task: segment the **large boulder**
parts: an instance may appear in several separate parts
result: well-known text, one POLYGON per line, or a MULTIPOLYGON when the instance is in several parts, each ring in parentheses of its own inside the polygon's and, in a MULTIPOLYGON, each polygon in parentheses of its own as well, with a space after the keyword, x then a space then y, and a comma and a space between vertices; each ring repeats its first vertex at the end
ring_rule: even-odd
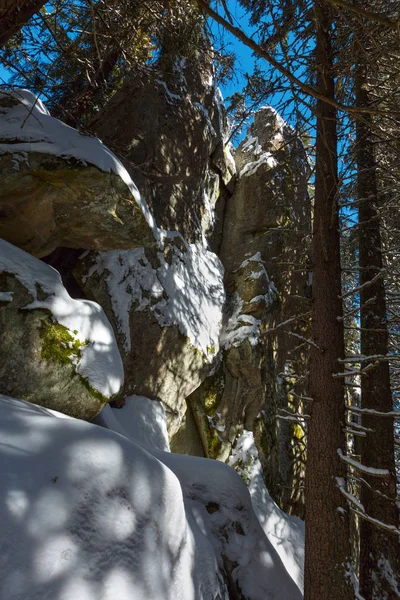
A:
POLYGON ((112 98, 91 125, 96 134, 121 156, 125 166, 151 208, 158 225, 167 230, 178 230, 189 243, 197 243, 206 237, 213 242, 212 250, 217 248, 221 236, 223 206, 232 186, 235 166, 230 150, 229 131, 221 95, 215 83, 212 62, 206 49, 189 58, 176 57, 174 61, 166 63, 161 59, 141 77, 132 76, 112 98))
POLYGON ((210 373, 219 350, 219 338, 225 294, 223 284, 223 268, 217 256, 203 248, 201 244, 187 244, 179 234, 171 234, 164 241, 164 250, 158 252, 142 249, 90 253, 80 261, 76 274, 87 296, 97 301, 104 309, 114 327, 123 359, 125 371, 124 397, 137 394, 162 401, 168 413, 170 434, 174 433, 186 410, 185 400, 202 382, 210 373))
POLYGON ((67 293, 57 272, 48 265, 6 242, 0 239, 0 391, 76 417, 89 420, 96 416, 106 402, 119 391, 123 383, 123 367, 113 331, 100 306, 88 300, 74 300, 67 293))
POLYGON ((49 254, 59 246, 100 250, 154 245, 156 232, 153 220, 135 185, 118 159, 96 138, 82 134, 51 116, 39 99, 26 90, 15 92, 0 91, 0 170, 2 174, 2 184, 0 194, 0 236, 35 256, 42 257, 49 254))

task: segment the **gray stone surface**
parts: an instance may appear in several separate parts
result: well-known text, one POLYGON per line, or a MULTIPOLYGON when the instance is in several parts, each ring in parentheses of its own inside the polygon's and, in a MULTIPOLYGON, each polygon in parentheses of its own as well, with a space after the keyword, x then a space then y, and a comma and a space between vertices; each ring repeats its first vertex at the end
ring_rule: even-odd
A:
POLYGON ((177 57, 173 65, 155 64, 141 80, 134 77, 127 80, 92 124, 93 129, 102 140, 118 154, 155 216, 158 225, 164 229, 180 231, 188 243, 200 241, 204 235, 211 236, 215 226, 212 215, 225 187, 230 186, 233 179, 234 165, 224 144, 229 133, 223 106, 214 82, 212 67, 203 65, 200 57, 191 60, 177 57))

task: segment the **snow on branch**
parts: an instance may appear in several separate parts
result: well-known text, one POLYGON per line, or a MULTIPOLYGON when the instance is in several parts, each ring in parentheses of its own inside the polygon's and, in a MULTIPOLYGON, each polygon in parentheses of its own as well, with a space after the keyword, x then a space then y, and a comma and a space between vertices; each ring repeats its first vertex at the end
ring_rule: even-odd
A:
POLYGON ((346 490, 345 486, 345 482, 344 478, 340 477, 336 477, 337 486, 342 495, 345 497, 349 504, 349 507, 352 512, 365 520, 375 525, 380 528, 400 536, 400 530, 396 526, 387 524, 379 520, 372 517, 365 512, 365 509, 361 502, 352 494, 346 490))
POLYGON ((386 477, 390 476, 390 471, 386 469, 380 469, 366 466, 359 462, 349 457, 344 455, 340 447, 337 452, 341 460, 350 466, 365 474, 372 476, 379 477, 386 477))
POLYGON ((383 412, 375 410, 376 409, 361 408, 347 404, 346 403, 346 408, 351 411, 361 414, 365 414, 375 416, 387 417, 396 418, 400 418, 400 411, 395 411, 397 410, 387 412, 383 412))
POLYGON ((362 290, 372 285, 385 274, 387 268, 383 268, 379 270, 379 272, 372 279, 361 285, 340 296, 341 299, 344 299, 358 293, 362 290))

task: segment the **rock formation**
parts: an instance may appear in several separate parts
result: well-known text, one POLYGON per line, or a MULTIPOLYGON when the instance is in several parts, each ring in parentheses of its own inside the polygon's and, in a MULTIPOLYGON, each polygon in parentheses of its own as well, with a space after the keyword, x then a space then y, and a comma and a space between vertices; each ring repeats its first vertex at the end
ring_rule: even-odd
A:
POLYGON ((186 409, 185 400, 202 382, 211 371, 219 349, 219 338, 225 294, 223 283, 223 269, 218 257, 198 244, 188 245, 179 234, 165 238, 163 250, 156 252, 143 249, 99 253, 85 257, 75 272, 87 296, 101 304, 114 327, 124 361, 125 377, 124 396, 138 394, 161 400, 168 412, 171 435, 177 430, 186 409))
MULTIPOLYGON (((226 202, 220 256, 225 268, 226 303, 220 341, 222 351, 219 368, 187 401, 199 429, 205 455, 226 460, 238 435, 244 429, 254 429, 267 484, 273 497, 288 509, 295 501, 288 490, 301 486, 298 480, 294 486, 293 462, 299 449, 292 444, 296 438, 293 422, 277 421, 278 409, 287 410, 282 416, 295 412, 306 385, 307 362, 305 342, 309 324, 307 313, 309 309, 307 249, 311 225, 311 209, 307 188, 309 168, 304 148, 292 129, 268 106, 257 113, 246 137, 236 149, 235 158, 238 176, 233 192, 226 202)), ((296 488, 295 496, 301 513, 302 500, 296 488)), ((177 437, 177 449, 182 447, 181 436, 177 437)))
POLYGON ((120 390, 124 378, 122 362, 113 332, 100 306, 90 301, 72 299, 65 289, 57 272, 37 259, 0 239, 0 382, 3 391, 16 394, 21 398, 78 418, 90 420, 98 414, 106 402, 120 390))
POLYGON ((151 218, 136 187, 118 159, 94 137, 82 134, 50 116, 42 102, 26 91, 0 93, 0 170, 2 174, 2 185, 0 193, 0 237, 39 257, 48 255, 61 245, 72 248, 101 249, 130 248, 143 245, 150 246, 154 244, 154 235, 151 218))
MULTIPOLYGON (((91 125, 112 152, 96 138, 81 135, 50 116, 41 102, 28 93, 0 95, 0 122, 6 125, 0 143, 0 163, 5 183, 0 199, 1 223, 0 272, 0 392, 104 426, 141 445, 159 460, 137 453, 145 472, 144 485, 149 485, 146 468, 162 475, 168 500, 175 493, 182 523, 196 531, 194 546, 202 561, 213 543, 215 555, 213 596, 255 600, 270 591, 269 585, 251 588, 257 568, 266 576, 268 560, 281 561, 267 545, 257 522, 228 466, 198 458, 177 456, 167 450, 231 462, 246 481, 245 444, 251 439, 251 480, 271 507, 272 501, 262 482, 261 467, 273 499, 283 508, 302 515, 302 499, 296 479, 303 429, 291 421, 290 414, 302 410, 306 389, 309 285, 308 245, 311 223, 307 182, 309 170, 305 149, 290 127, 269 107, 261 109, 236 152, 232 150, 223 102, 207 61, 198 56, 153 64, 140 79, 129 78, 91 125), (123 424, 136 423, 133 433, 123 424), (216 483, 207 487, 210 472, 216 483)), ((109 440, 116 454, 136 455, 133 444, 113 434, 109 440)), ((288 600, 299 598, 297 574, 280 588, 288 600)), ((125 508, 132 491, 121 474, 125 488, 107 488, 107 494, 120 494, 125 508)), ((171 553, 179 563, 184 532, 171 553)), ((156 517, 166 527, 163 514, 156 517)))

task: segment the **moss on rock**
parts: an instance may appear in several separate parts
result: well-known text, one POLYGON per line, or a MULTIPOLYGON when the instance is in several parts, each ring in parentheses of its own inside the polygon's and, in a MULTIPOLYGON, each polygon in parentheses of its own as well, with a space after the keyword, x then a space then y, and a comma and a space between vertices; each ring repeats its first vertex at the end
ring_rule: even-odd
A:
POLYGON ((40 334, 42 341, 41 357, 49 361, 53 361, 62 364, 71 363, 75 365, 82 358, 82 349, 88 344, 88 340, 81 342, 76 336, 77 332, 73 331, 73 336, 68 328, 56 322, 43 321, 40 330, 40 334))

